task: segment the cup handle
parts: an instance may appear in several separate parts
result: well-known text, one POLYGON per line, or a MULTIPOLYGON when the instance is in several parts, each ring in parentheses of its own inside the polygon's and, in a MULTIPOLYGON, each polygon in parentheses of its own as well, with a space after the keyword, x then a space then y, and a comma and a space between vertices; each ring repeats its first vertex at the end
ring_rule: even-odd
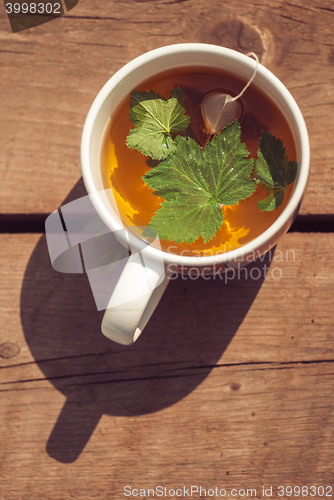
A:
POLYGON ((104 315, 101 328, 104 335, 108 338, 120 344, 126 345, 130 345, 137 340, 160 300, 165 289, 166 289, 171 273, 166 269, 163 261, 159 261, 145 255, 145 251, 138 253, 138 252, 131 255, 116 285, 104 315))

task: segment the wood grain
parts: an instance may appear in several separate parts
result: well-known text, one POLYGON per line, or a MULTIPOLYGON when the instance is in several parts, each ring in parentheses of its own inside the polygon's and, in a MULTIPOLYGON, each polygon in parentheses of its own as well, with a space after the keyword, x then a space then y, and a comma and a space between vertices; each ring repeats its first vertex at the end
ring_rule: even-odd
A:
POLYGON ((129 349, 106 340, 99 332, 101 313, 96 312, 86 276, 58 274, 51 268, 44 235, 1 235, 0 240, 0 401, 0 496, 6 500, 124 498, 124 486, 147 489, 162 485, 168 489, 195 486, 206 488, 256 488, 258 498, 263 498, 262 486, 274 488, 272 498, 278 499, 278 485, 333 485, 333 445, 332 422, 333 350, 332 289, 334 236, 330 234, 315 235, 290 233, 281 240, 272 259, 248 267, 248 273, 229 281, 175 280, 171 282, 141 338, 129 349), (264 265, 268 266, 266 278, 255 279, 264 265))
MULTIPOLYGON (((196 391, 176 404, 159 412, 135 416, 103 416, 80 457, 73 464, 62 463, 49 456, 44 449, 65 399, 51 387, 42 390, 24 391, 6 393, 6 413, 3 419, 1 455, 2 460, 1 487, 2 498, 9 500, 20 498, 29 500, 75 498, 82 500, 97 498, 119 499, 124 497, 124 487, 129 485, 133 488, 154 488, 160 485, 169 489, 196 486, 206 488, 225 488, 229 493, 232 488, 257 489, 256 498, 262 498, 262 486, 274 488, 272 498, 278 499, 277 486, 333 485, 333 440, 332 433, 333 405, 331 397, 333 376, 332 366, 311 364, 306 366, 280 367, 242 367, 238 369, 216 368, 196 391)), ((92 402, 79 395, 77 400, 70 403, 64 435, 60 437, 60 456, 67 457, 67 446, 73 446, 78 434, 89 424, 92 402)), ((114 388, 106 384, 101 390, 106 398, 114 393, 114 388)), ((129 384, 122 384, 123 395, 129 390, 129 384)), ((141 394, 141 383, 137 382, 137 391, 141 394)), ((177 499, 176 494, 168 498, 177 499)))
POLYGON ((149 1, 106 2, 102 7, 100 2, 82 0, 69 14, 50 23, 16 34, 12 34, 2 3, 0 7, 0 92, 1 106, 0 129, 0 213, 50 213, 60 206, 80 176, 79 150, 81 133, 86 114, 96 94, 113 73, 130 60, 148 50, 168 44, 183 42, 201 42, 221 45, 245 52, 253 50, 259 54, 263 63, 281 79, 294 96, 304 115, 309 131, 311 144, 312 166, 309 188, 302 209, 303 214, 329 214, 334 212, 333 182, 334 178, 333 162, 334 148, 331 138, 333 134, 334 60, 333 8, 329 0, 287 2, 270 0, 258 3, 236 1, 222 5, 219 0, 149 1))
MULTIPOLYGON (((52 270, 43 234, 0 234, 0 500, 124 499, 124 486, 146 490, 139 498, 152 498, 148 488, 225 488, 230 497, 232 488, 256 489, 256 498, 264 498, 262 488, 274 487, 271 498, 279 500, 278 486, 333 486, 333 316, 334 234, 288 233, 265 260, 250 265, 232 279, 193 280, 179 278, 171 282, 141 338, 129 349, 110 342, 99 332, 103 311, 97 312, 86 274, 61 274, 52 270)), ((0 214, 48 214, 67 201, 83 195, 79 159, 80 136, 85 117, 97 92, 116 70, 143 52, 164 45, 183 42, 213 43, 245 52, 252 50, 260 55, 262 63, 283 81, 302 110, 310 135, 312 159, 310 185, 300 213, 328 221, 334 212, 333 122, 334 80, 334 10, 330 0, 226 2, 211 0, 134 0, 101 2, 83 0, 65 17, 27 31, 12 35, 2 2, 0 6, 0 214)), ((185 492, 182 497, 171 494, 162 498, 189 498, 185 492)), ((209 497, 202 492, 194 493, 193 498, 209 497)))

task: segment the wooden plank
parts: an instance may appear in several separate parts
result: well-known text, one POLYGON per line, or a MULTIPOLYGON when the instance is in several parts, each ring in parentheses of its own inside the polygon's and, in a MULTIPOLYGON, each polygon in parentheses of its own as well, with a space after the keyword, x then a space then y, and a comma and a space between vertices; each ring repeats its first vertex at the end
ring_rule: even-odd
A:
POLYGON ((334 198, 332 194, 334 145, 327 139, 333 135, 332 107, 333 103, 334 54, 333 13, 331 2, 322 0, 291 3, 271 0, 260 5, 238 1, 222 6, 219 0, 176 2, 140 2, 133 0, 123 3, 112 1, 101 7, 100 3, 81 1, 69 14, 50 23, 13 35, 2 6, 0 22, 0 89, 1 107, 0 130, 0 213, 49 213, 59 207, 80 177, 79 149, 81 132, 85 117, 96 94, 114 72, 131 59, 148 50, 167 44, 192 41, 223 45, 245 52, 253 50, 259 54, 263 63, 278 76, 292 93, 304 114, 310 135, 312 154, 312 170, 308 192, 302 208, 302 214, 334 213, 334 198))
POLYGON ((208 489, 225 488, 231 497, 232 488, 257 489, 257 498, 263 498, 262 486, 274 488, 272 498, 278 498, 278 486, 331 486, 333 482, 332 386, 333 382, 333 330, 332 289, 334 236, 330 234, 305 234, 289 233, 280 241, 271 264, 267 261, 250 265, 247 273, 228 281, 178 278, 171 283, 141 338, 130 348, 117 346, 98 333, 102 313, 97 313, 85 275, 62 275, 51 269, 44 235, 0 235, 0 467, 0 496, 6 500, 21 498, 28 500, 71 498, 124 498, 124 486, 146 489, 162 486, 168 489, 196 486, 208 489), (265 279, 257 279, 265 264, 268 268, 265 279))
POLYGON ((61 358, 63 375, 74 376, 90 371, 101 354, 96 381, 101 381, 98 372, 107 370, 111 363, 117 363, 117 371, 125 369, 124 376, 133 378, 145 352, 148 369, 147 375, 154 374, 161 364, 173 361, 173 369, 187 369, 193 366, 214 366, 222 358, 223 364, 271 362, 281 363, 310 362, 334 359, 333 347, 332 278, 334 267, 331 257, 334 249, 334 236, 330 234, 309 234, 287 233, 269 259, 258 261, 233 274, 217 275, 211 279, 191 279, 185 276, 172 280, 140 340, 129 349, 114 344, 100 335, 100 323, 104 311, 97 311, 87 277, 83 274, 68 274, 58 273, 52 269, 44 235, 0 235, 1 287, 1 343, 14 343, 18 348, 13 347, 14 357, 0 358, 1 366, 9 366, 4 383, 19 383, 17 370, 22 371, 22 380, 37 379, 35 361, 46 363, 47 377, 58 376, 58 363, 61 358), (126 362, 116 361, 119 353, 126 353, 126 362), (157 368, 154 359, 159 351, 162 357, 157 368))
MULTIPOLYGON (((78 498, 82 499, 123 499, 125 486, 146 491, 142 498, 151 498, 146 489, 161 486, 167 490, 195 486, 207 489, 225 489, 231 498, 232 489, 256 489, 256 498, 263 498, 262 487, 273 487, 273 498, 278 499, 278 486, 331 486, 333 482, 333 437, 332 433, 333 405, 332 396, 333 370, 330 364, 311 364, 286 367, 258 366, 234 368, 215 368, 196 390, 173 405, 156 412, 144 411, 137 416, 137 404, 158 388, 160 395, 172 390, 178 396, 178 384, 173 382, 171 389, 167 380, 160 384, 155 380, 91 386, 77 393, 76 398, 66 404, 66 414, 51 445, 49 439, 64 404, 64 397, 50 386, 43 390, 36 387, 29 391, 11 391, 1 394, 1 469, 0 492, 5 500, 21 498, 28 500, 78 498), (90 432, 92 436, 78 459, 69 464, 81 445, 82 434, 90 432), (106 404, 111 413, 98 418, 94 412, 106 409, 106 404)), ((179 498, 172 492, 162 498, 179 498)), ((192 498, 201 498, 195 492, 192 498)))

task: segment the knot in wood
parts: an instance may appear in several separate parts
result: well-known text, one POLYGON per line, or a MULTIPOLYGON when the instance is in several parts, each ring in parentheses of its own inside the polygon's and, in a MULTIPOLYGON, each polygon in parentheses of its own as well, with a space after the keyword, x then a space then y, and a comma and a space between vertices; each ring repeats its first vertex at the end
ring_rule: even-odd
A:
POLYGON ((7 342, 0 345, 0 357, 6 358, 10 358, 15 356, 19 354, 20 350, 19 346, 17 344, 9 342, 7 342))

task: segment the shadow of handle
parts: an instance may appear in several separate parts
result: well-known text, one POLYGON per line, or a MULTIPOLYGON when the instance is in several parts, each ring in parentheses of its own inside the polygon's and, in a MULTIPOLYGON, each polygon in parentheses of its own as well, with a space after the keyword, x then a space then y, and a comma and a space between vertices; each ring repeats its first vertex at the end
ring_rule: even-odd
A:
POLYGON ((47 443, 46 450, 49 455, 56 460, 63 463, 72 463, 79 457, 94 431, 102 415, 95 407, 90 408, 89 402, 83 409, 81 402, 75 401, 71 401, 67 399, 64 405, 47 443))

